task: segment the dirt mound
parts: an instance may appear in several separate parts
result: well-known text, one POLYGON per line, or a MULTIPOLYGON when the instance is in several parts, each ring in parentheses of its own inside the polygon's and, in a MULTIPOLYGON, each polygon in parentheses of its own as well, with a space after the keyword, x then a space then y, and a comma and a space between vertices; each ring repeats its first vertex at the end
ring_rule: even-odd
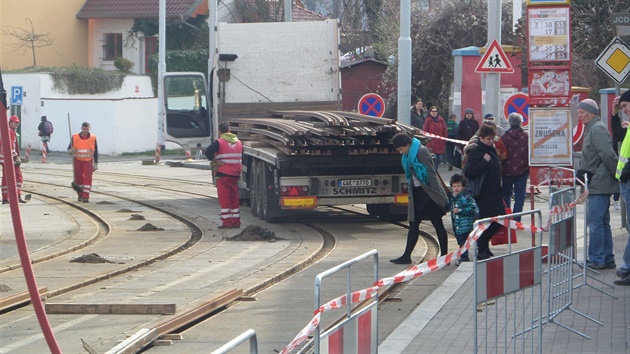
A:
POLYGON ((274 242, 279 239, 275 237, 275 232, 269 230, 257 225, 250 225, 241 232, 235 236, 227 239, 229 241, 263 241, 274 242))
POLYGON ((8 292, 12 290, 13 289, 8 286, 4 284, 0 284, 0 292, 8 292))
POLYGON ((164 229, 155 226, 150 223, 148 223, 136 230, 139 231, 164 231, 164 229))
POLYGON ((106 259, 95 253, 90 253, 92 254, 87 254, 70 260, 70 262, 87 263, 115 263, 106 259))
POLYGON ((113 202, 105 201, 101 201, 96 204, 98 204, 107 205, 114 204, 113 202))
POLYGON ((121 213, 140 213, 143 211, 135 211, 130 209, 124 208, 119 210, 116 212, 121 213))
POLYGON ((136 214, 132 214, 130 218, 127 220, 145 220, 145 217, 142 215, 136 214))

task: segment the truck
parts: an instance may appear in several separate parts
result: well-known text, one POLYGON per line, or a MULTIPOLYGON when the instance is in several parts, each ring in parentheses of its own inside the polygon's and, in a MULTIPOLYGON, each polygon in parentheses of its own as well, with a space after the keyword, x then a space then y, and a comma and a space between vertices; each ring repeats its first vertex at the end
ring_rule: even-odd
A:
POLYGON ((216 27, 216 51, 209 62, 208 80, 200 73, 184 72, 166 73, 163 78, 165 120, 163 124, 165 140, 184 146, 204 147, 217 137, 218 123, 226 122, 243 143, 243 170, 239 185, 241 202, 250 206, 252 214, 270 222, 284 221, 298 210, 350 204, 365 204, 370 215, 393 220, 406 220, 408 184, 401 166, 401 157, 391 144, 391 137, 398 132, 421 133, 413 127, 398 123, 394 120, 341 111, 341 84, 338 23, 334 18, 325 21, 256 23, 218 23, 216 27))

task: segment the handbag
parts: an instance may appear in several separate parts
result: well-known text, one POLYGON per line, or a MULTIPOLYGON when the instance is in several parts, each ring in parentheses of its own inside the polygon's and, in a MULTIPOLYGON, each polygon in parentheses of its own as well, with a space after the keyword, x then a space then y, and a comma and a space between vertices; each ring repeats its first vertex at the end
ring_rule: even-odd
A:
POLYGON ((469 188, 471 192, 473 197, 476 197, 480 195, 483 183, 485 179, 487 172, 487 170, 480 175, 475 178, 472 179, 468 179, 468 188, 469 188))
POLYGON ((462 153, 459 148, 455 148, 455 149, 452 160, 452 166, 453 166, 460 169, 462 168, 462 153))
MULTIPOLYGON (((517 243, 516 230, 509 228, 509 219, 504 219, 508 226, 502 225, 500 229, 491 237, 491 245, 497 245, 507 244, 509 243, 513 244, 517 243), (508 233, 510 238, 510 242, 508 242, 508 233)), ((506 214, 512 214, 512 210, 505 205, 505 201, 504 203, 506 214)))

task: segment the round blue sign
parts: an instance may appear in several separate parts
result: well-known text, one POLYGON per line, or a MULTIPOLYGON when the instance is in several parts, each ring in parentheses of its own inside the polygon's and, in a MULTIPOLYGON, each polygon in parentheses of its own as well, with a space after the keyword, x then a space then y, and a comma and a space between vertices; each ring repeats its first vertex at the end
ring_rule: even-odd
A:
POLYGON ((523 122, 522 126, 525 127, 528 125, 529 121, 528 115, 529 113, 529 96, 520 92, 509 97, 506 101, 504 107, 504 116, 506 120, 510 113, 520 113, 523 117, 523 122))
POLYGON ((385 107, 385 103, 382 97, 377 94, 372 93, 368 93, 361 97, 358 104, 358 109, 359 113, 376 117, 382 117, 384 113, 385 107))

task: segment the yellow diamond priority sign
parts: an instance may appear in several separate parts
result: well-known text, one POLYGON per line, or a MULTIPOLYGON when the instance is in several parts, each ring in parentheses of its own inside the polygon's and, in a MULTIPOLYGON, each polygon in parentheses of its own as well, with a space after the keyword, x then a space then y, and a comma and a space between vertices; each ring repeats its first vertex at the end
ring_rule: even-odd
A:
POLYGON ((595 62, 599 68, 603 70, 607 74, 615 81, 620 84, 624 82, 630 74, 630 47, 618 37, 616 37, 599 56, 595 62))

